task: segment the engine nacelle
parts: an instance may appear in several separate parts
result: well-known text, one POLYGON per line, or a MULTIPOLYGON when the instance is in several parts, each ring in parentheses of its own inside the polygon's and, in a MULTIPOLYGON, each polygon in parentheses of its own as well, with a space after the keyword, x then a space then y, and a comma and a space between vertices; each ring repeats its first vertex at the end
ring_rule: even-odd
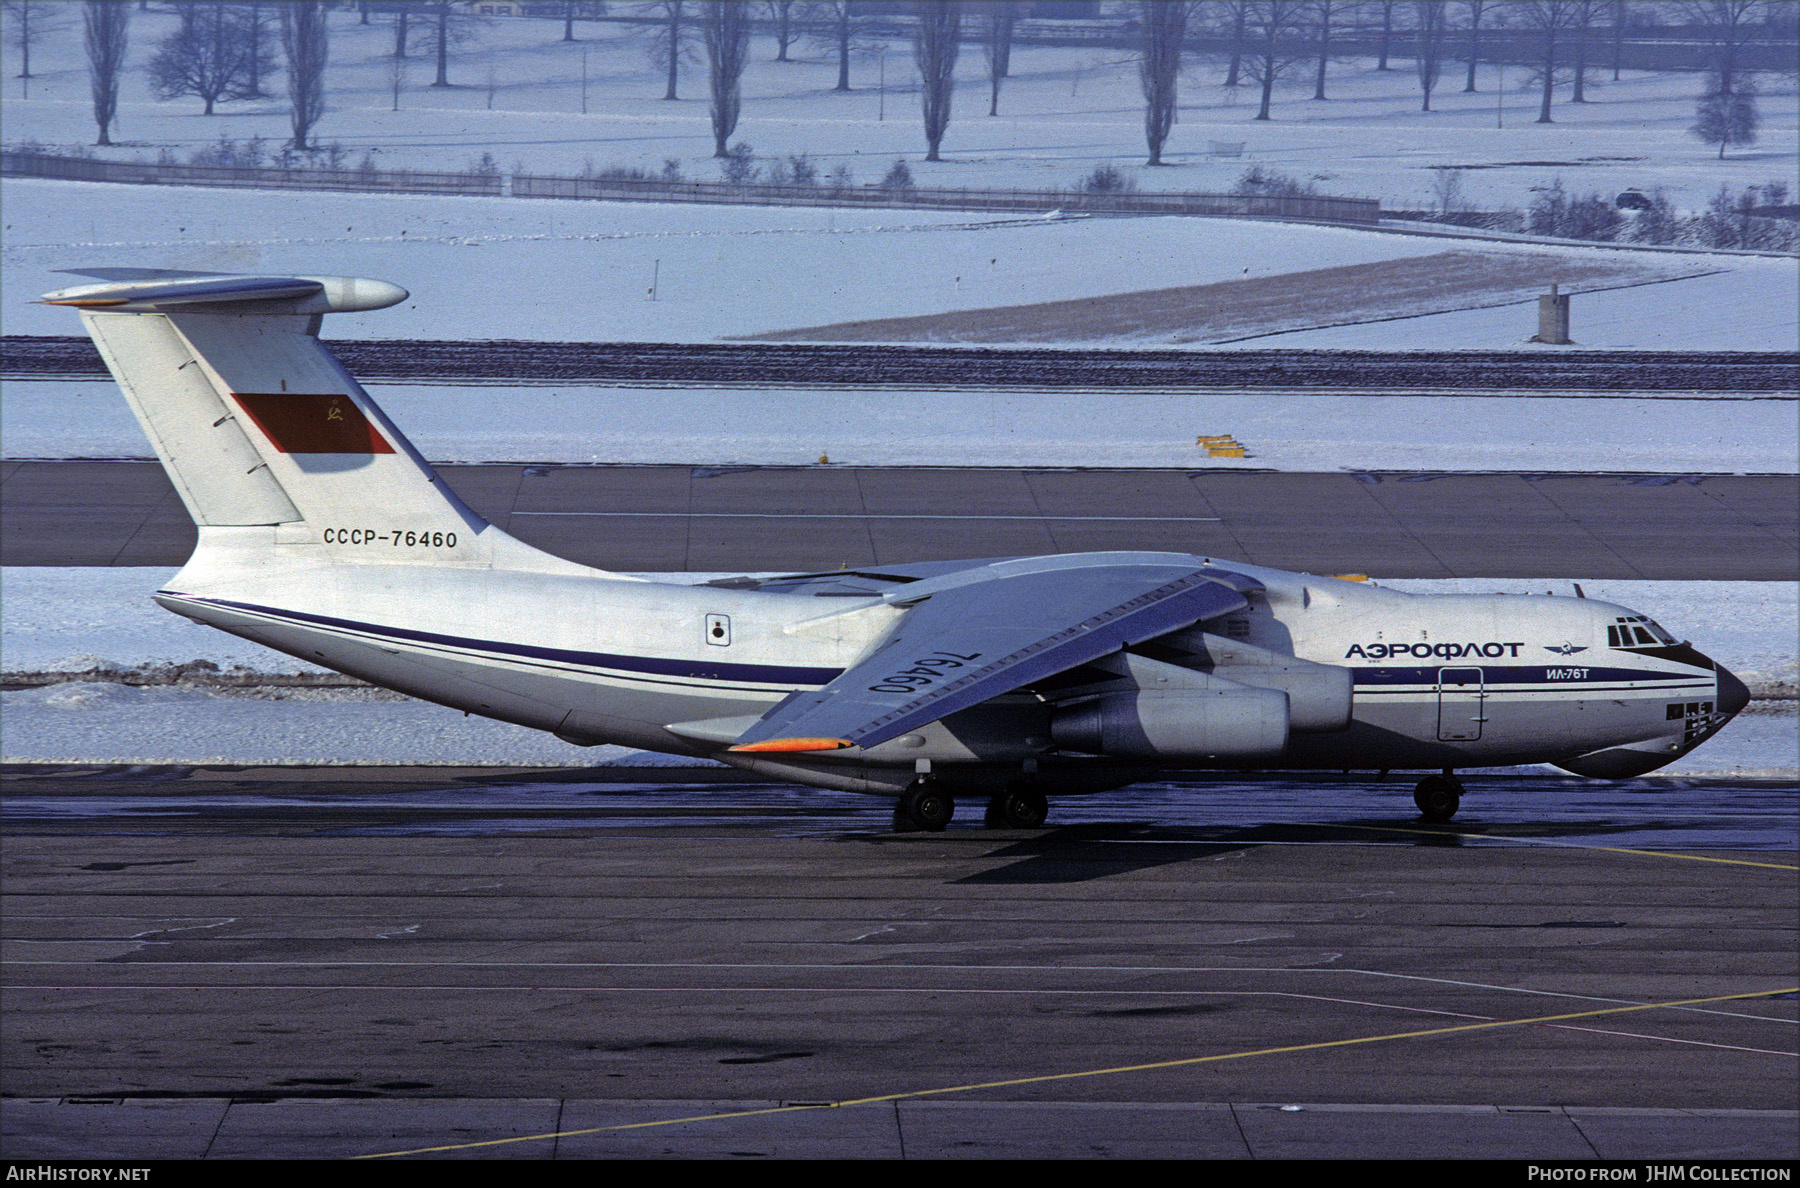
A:
POLYGON ((1217 684, 1215 688, 1125 691, 1106 694, 1061 710, 1051 720, 1051 738, 1058 747, 1090 754, 1147 759, 1273 759, 1285 749, 1289 730, 1288 696, 1279 690, 1217 684))
POLYGON ((1340 731, 1349 728, 1353 711, 1353 673, 1349 668, 1290 659, 1286 664, 1213 668, 1212 675, 1249 686, 1280 691, 1288 696, 1289 727, 1295 733, 1319 733, 1340 731))
POLYGON ((1216 636, 1197 627, 1166 637, 1159 642, 1194 654, 1214 676, 1251 686, 1281 690, 1289 695, 1290 729, 1297 733, 1335 732, 1349 728, 1353 712, 1353 673, 1348 667, 1310 661, 1241 641, 1216 636))

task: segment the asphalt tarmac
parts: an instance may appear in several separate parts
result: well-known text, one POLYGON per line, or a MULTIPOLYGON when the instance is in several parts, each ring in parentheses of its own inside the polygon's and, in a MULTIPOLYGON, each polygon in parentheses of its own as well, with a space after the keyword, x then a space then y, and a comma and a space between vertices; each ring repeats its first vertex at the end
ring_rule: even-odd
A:
MULTIPOLYGON (((518 385, 577 384, 979 388, 1033 390, 1206 390, 1504 392, 1576 397, 1592 394, 1703 393, 1790 398, 1800 383, 1800 364, 1787 352, 1589 351, 1566 347, 1555 352, 1463 351, 1196 350, 1191 347, 1111 349, 1005 345, 904 345, 892 343, 672 343, 373 340, 327 339, 326 346, 363 382, 518 385)), ((0 379, 104 379, 105 366, 87 336, 6 336, 0 342, 0 379)), ((1027 335, 1042 328, 1043 309, 1024 308, 1027 335)))
POLYGON ((447 1157, 1191 1157, 1793 1160, 1800 1152, 1795 788, 1774 782, 1476 776, 1454 823, 1420 824, 1405 779, 1195 777, 1055 803, 1049 829, 992 832, 968 804, 946 834, 892 834, 884 801, 793 788, 710 769, 12 769, 3 788, 5 939, 0 1135, 8 1158, 253 1158, 370 1155, 430 1149, 447 1157))
MULTIPOLYGON (((443 465, 443 479, 479 512, 523 540, 581 563, 627 572, 827 570, 885 563, 1119 549, 1178 551, 1316 573, 1361 573, 1384 578, 1531 577, 1727 580, 1800 580, 1800 480, 1794 476, 1466 473, 1290 473, 1208 470, 616 466, 443 465)), ((194 547, 195 530, 159 464, 117 461, 8 461, 0 465, 0 562, 9 565, 181 565, 194 547)))

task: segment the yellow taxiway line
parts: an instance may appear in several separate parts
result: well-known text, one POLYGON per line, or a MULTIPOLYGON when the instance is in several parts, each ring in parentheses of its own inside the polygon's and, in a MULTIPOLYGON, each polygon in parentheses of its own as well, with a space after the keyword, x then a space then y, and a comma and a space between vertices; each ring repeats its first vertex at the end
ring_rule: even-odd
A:
POLYGON ((1799 986, 1720 996, 1621 1006, 1553 1015, 1494 1021, 1226 1053, 1139 1064, 893 1093, 818 1104, 791 1105, 571 1130, 500 1139, 368 1154, 354 1157, 364 1159, 431 1154, 525 1142, 674 1125, 871 1104, 931 1096, 1198 1065, 1229 1060, 1319 1050, 1399 1040, 1537 1024, 1546 1024, 1600 1016, 1800 993, 1799 986))

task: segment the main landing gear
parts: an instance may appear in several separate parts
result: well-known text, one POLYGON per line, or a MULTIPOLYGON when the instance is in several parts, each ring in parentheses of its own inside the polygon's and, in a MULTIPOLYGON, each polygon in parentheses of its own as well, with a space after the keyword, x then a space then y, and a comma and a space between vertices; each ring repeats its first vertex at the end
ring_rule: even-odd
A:
POLYGON ((990 828, 1032 829, 1041 828, 1047 819, 1048 807, 1046 798, 1024 781, 1010 785, 989 802, 984 818, 984 824, 990 828))
POLYGON ((1464 787, 1449 767, 1442 774, 1426 777, 1417 784, 1414 794, 1415 802, 1422 816, 1427 822, 1440 823, 1449 821, 1456 814, 1464 787))
POLYGON ((895 831, 942 832, 954 815, 954 798, 928 775, 921 775, 900 794, 895 807, 895 831))
MULTIPOLYGON (((929 775, 921 775, 901 793, 896 803, 894 823, 896 831, 942 832, 954 816, 954 797, 929 775)), ((1017 781, 989 800, 983 823, 990 828, 1033 829, 1041 827, 1047 818, 1047 799, 1027 781, 1017 781)))

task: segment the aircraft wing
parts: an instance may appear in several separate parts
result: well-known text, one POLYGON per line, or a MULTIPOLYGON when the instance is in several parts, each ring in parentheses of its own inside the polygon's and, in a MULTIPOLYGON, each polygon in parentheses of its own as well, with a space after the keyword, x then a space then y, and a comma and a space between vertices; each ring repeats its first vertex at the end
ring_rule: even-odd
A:
POLYGON ((798 692, 778 705, 738 738, 733 750, 758 752, 831 750, 851 746, 871 747, 939 718, 1137 643, 1243 607, 1258 582, 1239 574, 1181 562, 1146 561, 1019 568, 1003 564, 967 570, 893 591, 887 601, 914 604, 885 643, 823 688, 798 692))

